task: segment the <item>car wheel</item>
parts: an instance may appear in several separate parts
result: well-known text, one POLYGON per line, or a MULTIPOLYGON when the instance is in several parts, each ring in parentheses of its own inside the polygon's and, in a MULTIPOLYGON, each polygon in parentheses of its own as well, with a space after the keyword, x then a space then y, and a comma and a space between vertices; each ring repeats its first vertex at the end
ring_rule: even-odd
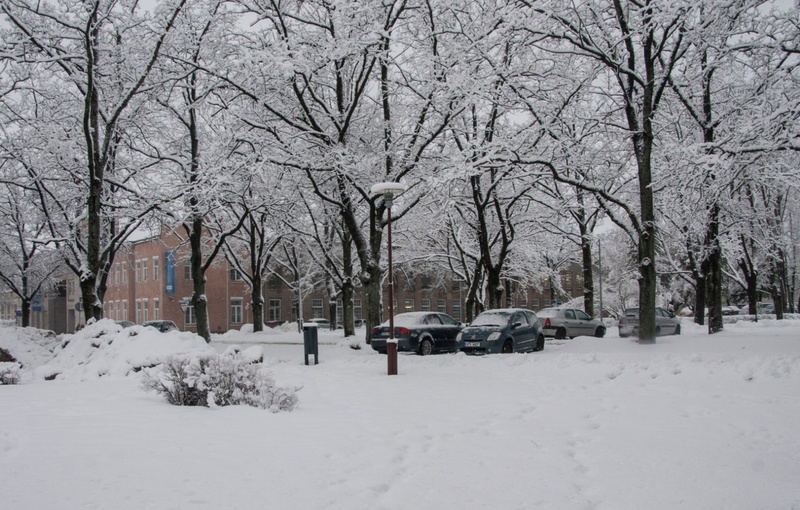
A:
POLYGON ((675 335, 680 335, 681 333, 681 329, 680 325, 677 325, 675 329, 675 335))
POLYGON ((543 335, 539 335, 537 339, 537 344, 535 350, 536 351, 542 351, 544 348, 545 342, 545 338, 543 335))
POLYGON ((418 354, 423 356, 432 354, 433 350, 433 345, 430 339, 426 338, 421 340, 419 345, 418 354))
POLYGON ((605 328, 601 327, 598 327, 595 332, 595 337, 598 338, 603 338, 605 334, 605 328))
POLYGON ((502 348, 502 353, 506 354, 513 353, 513 343, 511 339, 505 341, 502 348))
POLYGON ((562 327, 560 329, 559 327, 555 333, 555 339, 565 339, 567 335, 566 329, 562 327))

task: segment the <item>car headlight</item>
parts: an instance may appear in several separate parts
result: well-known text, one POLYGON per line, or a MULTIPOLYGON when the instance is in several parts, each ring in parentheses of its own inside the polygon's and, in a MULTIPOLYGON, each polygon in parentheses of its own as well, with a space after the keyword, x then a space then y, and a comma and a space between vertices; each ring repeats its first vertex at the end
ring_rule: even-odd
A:
POLYGON ((499 339, 501 335, 501 332, 497 331, 496 331, 492 333, 487 337, 487 341, 494 341, 499 339))

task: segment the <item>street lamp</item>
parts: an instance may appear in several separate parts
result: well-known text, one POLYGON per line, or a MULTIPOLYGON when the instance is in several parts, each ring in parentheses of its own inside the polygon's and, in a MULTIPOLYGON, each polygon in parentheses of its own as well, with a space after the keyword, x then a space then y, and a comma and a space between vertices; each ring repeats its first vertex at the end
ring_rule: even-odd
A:
POLYGON ((407 190, 407 186, 397 182, 384 182, 373 185, 371 189, 372 196, 382 195, 384 199, 384 204, 387 210, 388 275, 389 297, 389 337, 387 340, 387 361, 388 375, 397 375, 397 342, 394 336, 394 311, 393 274, 392 251, 391 222, 391 210, 393 202, 393 197, 402 193, 407 190))

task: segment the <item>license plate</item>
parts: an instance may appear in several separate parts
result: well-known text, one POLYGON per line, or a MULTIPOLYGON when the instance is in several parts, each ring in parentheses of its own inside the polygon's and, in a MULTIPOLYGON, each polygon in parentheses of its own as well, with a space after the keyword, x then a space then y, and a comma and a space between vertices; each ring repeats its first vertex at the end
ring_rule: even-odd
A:
POLYGON ((465 342, 465 347, 479 347, 481 346, 481 342, 465 342))

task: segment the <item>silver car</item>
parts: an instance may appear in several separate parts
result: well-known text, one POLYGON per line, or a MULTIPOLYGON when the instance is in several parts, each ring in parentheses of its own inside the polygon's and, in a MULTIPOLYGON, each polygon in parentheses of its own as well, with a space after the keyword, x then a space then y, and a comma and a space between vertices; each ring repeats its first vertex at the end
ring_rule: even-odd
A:
POLYGON ((553 337, 557 339, 572 338, 583 335, 601 338, 605 335, 606 329, 601 320, 593 318, 581 310, 572 308, 546 308, 536 312, 539 321, 542 326, 545 336, 549 337, 553 337))
MULTIPOLYGON (((656 336, 668 335, 672 334, 679 335, 681 330, 680 319, 670 312, 657 306, 656 311, 656 336)), ((639 308, 627 308, 619 319, 619 337, 638 336, 639 328, 639 308)))

